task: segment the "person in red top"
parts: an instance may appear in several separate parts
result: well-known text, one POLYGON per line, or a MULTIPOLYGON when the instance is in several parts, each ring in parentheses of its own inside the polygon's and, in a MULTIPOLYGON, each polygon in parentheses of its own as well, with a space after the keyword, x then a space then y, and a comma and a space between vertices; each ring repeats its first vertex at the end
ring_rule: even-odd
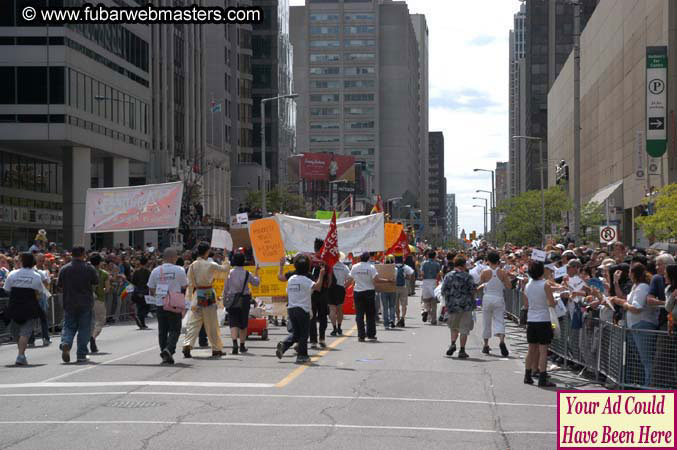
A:
MULTIPOLYGON (((312 315, 310 325, 310 342, 312 348, 317 348, 318 342, 318 333, 319 335, 319 346, 325 349, 325 334, 328 326, 329 302, 330 289, 337 283, 331 269, 328 269, 323 281, 321 289, 312 293, 311 301, 312 305, 312 315)), ((315 253, 312 257, 311 262, 311 279, 317 280, 320 272, 325 263, 320 258, 320 252, 324 243, 323 239, 316 239, 314 245, 315 253)))

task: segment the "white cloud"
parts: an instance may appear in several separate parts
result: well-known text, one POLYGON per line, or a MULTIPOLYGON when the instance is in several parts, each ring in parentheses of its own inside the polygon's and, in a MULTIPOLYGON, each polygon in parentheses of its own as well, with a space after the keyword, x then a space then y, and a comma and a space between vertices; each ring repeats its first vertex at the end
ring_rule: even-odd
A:
MULTIPOLYGON (((445 161, 448 192, 456 194, 459 211, 459 227, 468 231, 483 231, 482 209, 473 207, 476 189, 491 190, 491 181, 486 173, 473 173, 473 168, 495 169, 496 160, 508 161, 508 35, 513 23, 513 15, 519 8, 519 0, 406 0, 411 13, 425 13, 429 28, 430 116, 430 131, 444 131, 445 141, 445 161)), ((304 0, 291 0, 291 5, 304 5, 304 0)))

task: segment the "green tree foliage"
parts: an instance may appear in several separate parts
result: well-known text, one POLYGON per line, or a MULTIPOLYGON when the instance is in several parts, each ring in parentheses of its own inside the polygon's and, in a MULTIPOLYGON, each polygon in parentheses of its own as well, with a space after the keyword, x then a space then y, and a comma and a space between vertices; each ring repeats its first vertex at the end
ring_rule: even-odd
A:
MULTIPOLYGON (((506 241, 518 245, 541 245, 543 238, 541 219, 541 194, 539 190, 533 190, 504 201, 498 206, 498 211, 503 217, 497 235, 506 241)), ((552 224, 559 226, 563 223, 562 217, 564 213, 572 207, 567 195, 560 187, 556 186, 545 191, 545 226, 546 234, 550 233, 552 224)))
MULTIPOLYGON (((266 202, 267 210, 274 213, 283 212, 281 213, 302 217, 306 217, 307 213, 303 199, 301 196, 287 192, 286 190, 279 187, 276 187, 266 193, 266 202)), ((261 208, 262 204, 260 191, 249 191, 246 198, 246 202, 252 209, 261 208)))
POLYGON ((677 183, 663 187, 660 191, 655 201, 654 215, 639 217, 637 220, 644 232, 652 241, 656 240, 661 241, 677 238, 677 183))
POLYGON ((581 228, 582 237, 585 241, 594 242, 598 236, 598 226, 602 225, 605 220, 605 216, 602 205, 596 202, 589 202, 581 210, 581 228))

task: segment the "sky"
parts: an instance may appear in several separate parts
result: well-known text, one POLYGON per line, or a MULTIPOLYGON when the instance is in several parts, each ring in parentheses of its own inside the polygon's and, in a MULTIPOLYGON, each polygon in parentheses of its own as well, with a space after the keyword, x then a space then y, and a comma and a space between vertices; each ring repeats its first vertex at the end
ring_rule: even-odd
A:
MULTIPOLYGON (((519 10, 520 0, 407 0, 410 12, 425 14, 429 30, 429 131, 443 131, 445 140, 445 175, 447 179, 447 193, 456 193, 460 229, 483 231, 483 208, 474 208, 473 204, 485 204, 480 200, 473 200, 472 197, 488 197, 488 194, 476 194, 476 189, 491 191, 491 177, 489 173, 473 172, 474 168, 495 169, 496 161, 508 161, 509 31, 512 27, 514 13, 519 10)), ((303 5, 305 0, 290 0, 290 5, 303 5)))

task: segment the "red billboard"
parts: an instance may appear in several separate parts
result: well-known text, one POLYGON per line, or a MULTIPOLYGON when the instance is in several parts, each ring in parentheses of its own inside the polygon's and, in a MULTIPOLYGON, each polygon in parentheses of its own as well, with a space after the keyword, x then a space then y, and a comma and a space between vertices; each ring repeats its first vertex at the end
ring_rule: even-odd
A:
POLYGON ((301 177, 307 181, 324 181, 345 180, 351 182, 355 182, 355 157, 349 156, 335 155, 331 153, 307 153, 302 157, 301 166, 301 177))

